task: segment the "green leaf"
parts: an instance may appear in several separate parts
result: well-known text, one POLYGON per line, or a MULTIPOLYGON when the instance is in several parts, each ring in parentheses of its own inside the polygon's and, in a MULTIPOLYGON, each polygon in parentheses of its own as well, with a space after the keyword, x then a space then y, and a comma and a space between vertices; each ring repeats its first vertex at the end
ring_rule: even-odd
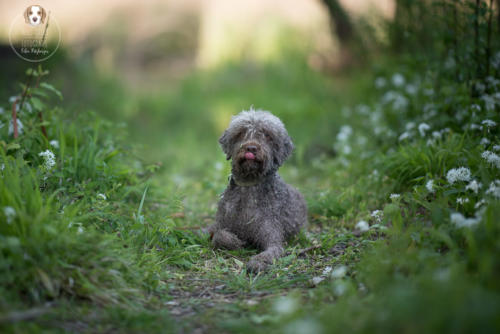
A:
POLYGON ((39 99, 35 97, 31 97, 30 101, 34 108, 39 111, 43 111, 45 108, 45 104, 39 99))
POLYGON ((31 92, 32 95, 36 95, 44 98, 48 98, 49 96, 47 92, 43 90, 39 89, 32 89, 31 92))
POLYGON ((384 208, 384 215, 391 220, 392 224, 396 231, 400 232, 403 226, 403 220, 401 214, 401 210, 399 206, 395 204, 387 204, 384 208))
POLYGON ((58 96, 61 101, 63 98, 62 93, 57 89, 53 86, 52 85, 45 82, 41 82, 43 83, 40 83, 40 87, 44 88, 52 92, 58 96))
POLYGON ((137 218, 135 218, 140 220, 141 215, 144 202, 147 192, 149 185, 147 185, 144 191, 139 207, 137 213, 137 218))
POLYGON ((21 148, 21 146, 17 143, 10 143, 6 146, 6 150, 7 152, 11 150, 16 150, 21 148))
POLYGON ((55 296, 56 295, 53 283, 52 282, 48 275, 41 269, 39 268, 37 268, 38 273, 41 281, 44 286, 48 292, 51 296, 55 296))

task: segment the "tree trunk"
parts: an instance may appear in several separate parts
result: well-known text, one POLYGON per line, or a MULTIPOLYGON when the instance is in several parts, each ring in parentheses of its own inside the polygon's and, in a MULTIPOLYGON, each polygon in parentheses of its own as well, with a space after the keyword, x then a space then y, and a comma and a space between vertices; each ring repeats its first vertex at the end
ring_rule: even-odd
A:
POLYGON ((331 19, 332 28, 333 32, 338 38, 342 44, 348 44, 352 39, 354 30, 352 24, 348 15, 341 5, 338 0, 323 0, 323 2, 326 6, 328 10, 329 15, 331 19))

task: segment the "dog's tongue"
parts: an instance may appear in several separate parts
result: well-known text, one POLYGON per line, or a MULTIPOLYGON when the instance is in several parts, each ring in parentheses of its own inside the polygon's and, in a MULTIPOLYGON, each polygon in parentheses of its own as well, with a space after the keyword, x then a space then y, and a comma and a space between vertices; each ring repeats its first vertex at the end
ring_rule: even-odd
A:
POLYGON ((249 160, 253 160, 255 159, 255 155, 254 154, 250 152, 246 152, 244 156, 245 158, 245 159, 249 160))

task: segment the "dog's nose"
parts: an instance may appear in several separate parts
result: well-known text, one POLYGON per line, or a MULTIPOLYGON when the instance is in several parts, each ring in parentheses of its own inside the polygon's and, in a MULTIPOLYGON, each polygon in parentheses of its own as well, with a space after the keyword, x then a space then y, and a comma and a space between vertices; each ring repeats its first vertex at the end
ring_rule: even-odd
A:
POLYGON ((256 153, 257 151, 257 146, 253 145, 248 145, 247 147, 246 145, 246 150, 247 152, 256 153))
POLYGON ((36 22, 37 21, 37 17, 33 17, 33 21, 36 22))

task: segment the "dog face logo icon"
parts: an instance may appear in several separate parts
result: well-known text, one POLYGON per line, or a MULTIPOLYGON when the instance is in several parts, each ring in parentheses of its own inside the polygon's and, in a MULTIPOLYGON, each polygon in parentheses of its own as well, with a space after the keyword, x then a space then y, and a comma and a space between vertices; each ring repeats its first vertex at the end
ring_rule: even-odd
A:
POLYGON ((41 24, 45 23, 46 13, 45 9, 38 5, 33 5, 28 7, 27 7, 24 13, 24 16, 26 23, 31 25, 32 26, 37 26, 41 24))

